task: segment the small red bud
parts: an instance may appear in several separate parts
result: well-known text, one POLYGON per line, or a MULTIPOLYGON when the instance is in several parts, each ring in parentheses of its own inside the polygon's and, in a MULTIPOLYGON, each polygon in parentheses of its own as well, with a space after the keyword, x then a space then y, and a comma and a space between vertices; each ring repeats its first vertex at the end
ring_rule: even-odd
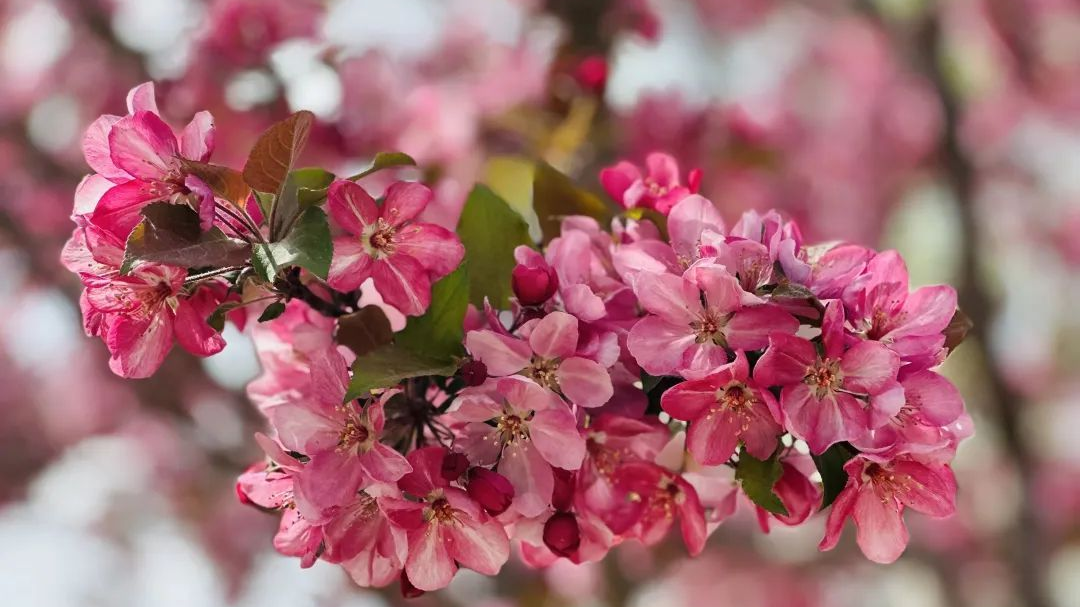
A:
POLYGON ((580 547, 580 528, 574 514, 567 512, 556 512, 545 524, 543 532, 543 540, 546 546, 556 555, 568 557, 580 547))
POLYGON ((592 55, 581 60, 574 71, 574 78, 582 89, 591 93, 602 95, 606 87, 609 73, 608 64, 606 58, 600 55, 592 55))
POLYGON ((446 454, 443 460, 441 470, 441 475, 443 479, 449 482, 456 481, 465 473, 469 466, 469 462, 466 456, 460 453, 451 452, 446 454))
POLYGON ((466 385, 471 387, 478 386, 484 383, 488 376, 487 367, 481 360, 472 359, 464 363, 460 369, 459 374, 464 381, 466 385))
POLYGON ((489 514, 494 516, 503 513, 509 508, 515 493, 512 484, 501 474, 482 468, 476 467, 469 470, 467 490, 468 495, 485 509, 489 514))
POLYGON ((533 306, 541 304, 550 299, 557 292, 559 283, 555 269, 549 266, 543 267, 531 267, 518 264, 512 272, 512 287, 520 304, 527 306, 533 306))

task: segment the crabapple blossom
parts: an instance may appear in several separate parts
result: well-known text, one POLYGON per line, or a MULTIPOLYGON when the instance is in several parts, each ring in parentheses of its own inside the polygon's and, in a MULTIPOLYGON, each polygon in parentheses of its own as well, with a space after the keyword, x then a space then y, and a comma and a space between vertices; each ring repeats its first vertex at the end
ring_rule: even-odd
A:
POLYGON ((430 290, 432 282, 450 273, 462 261, 464 249, 454 233, 440 226, 415 220, 432 199, 431 190, 418 183, 399 182, 390 186, 381 207, 361 186, 349 181, 338 181, 331 185, 328 197, 328 208, 332 219, 348 234, 334 239, 334 255, 328 282, 335 289, 349 291, 359 288, 369 277, 385 301, 409 316, 421 315, 430 303, 430 290))
POLYGON ((689 173, 687 185, 682 184, 677 161, 669 155, 660 153, 653 153, 646 157, 644 174, 637 166, 625 161, 604 169, 600 172, 600 180, 608 194, 622 206, 627 209, 640 208, 653 209, 666 215, 675 204, 687 196, 698 191, 702 171, 695 169, 689 173))

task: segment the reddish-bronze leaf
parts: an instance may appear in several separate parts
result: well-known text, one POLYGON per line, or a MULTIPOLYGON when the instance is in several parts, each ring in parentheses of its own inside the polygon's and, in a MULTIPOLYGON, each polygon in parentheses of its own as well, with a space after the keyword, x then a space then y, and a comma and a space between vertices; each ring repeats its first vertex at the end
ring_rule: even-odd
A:
POLYGON ((338 320, 336 338, 337 342, 348 347, 358 356, 362 356, 390 343, 394 337, 389 321, 384 313, 378 306, 368 305, 354 313, 343 316, 338 320))
POLYGON ((314 118, 312 113, 305 110, 293 114, 286 119, 271 126, 261 135, 252 149, 243 170, 243 178, 251 188, 261 192, 277 193, 292 168, 296 158, 306 143, 314 118))
POLYGON ((179 159, 182 163, 185 171, 203 180, 217 196, 241 207, 246 202, 250 189, 242 174, 234 169, 223 166, 183 159, 179 159))
POLYGON ((943 332, 946 338, 945 346, 950 353, 965 340, 966 336, 974 326, 973 322, 961 309, 957 308, 956 312, 943 332))

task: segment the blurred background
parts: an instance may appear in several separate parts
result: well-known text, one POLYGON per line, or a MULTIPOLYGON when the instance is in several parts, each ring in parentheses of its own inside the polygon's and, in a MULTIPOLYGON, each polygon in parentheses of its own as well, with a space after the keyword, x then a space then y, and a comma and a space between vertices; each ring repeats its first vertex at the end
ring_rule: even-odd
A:
POLYGON ((232 330, 224 354, 198 361, 177 350, 151 380, 122 381, 109 374, 104 345, 82 335, 77 304, 79 283, 59 265, 59 250, 69 233, 73 189, 86 171, 79 144, 86 125, 101 113, 122 114, 128 88, 155 79, 163 115, 178 126, 202 108, 217 117, 217 162, 238 166, 261 129, 295 109, 310 109, 320 120, 308 148, 311 161, 341 171, 364 165, 378 150, 400 150, 417 157, 449 223, 474 180, 485 180, 510 200, 528 199, 531 159, 543 158, 594 188, 598 167, 660 149, 705 172, 703 190, 733 220, 743 209, 778 207, 798 219, 810 240, 842 239, 902 251, 916 284, 953 283, 976 329, 944 368, 964 393, 978 432, 957 455, 960 513, 942 522, 909 515, 913 541, 903 559, 886 568, 865 561, 848 536, 836 552, 817 553, 824 519, 762 535, 746 509, 715 533, 704 556, 690 561, 679 544, 648 551, 626 544, 599 565, 532 571, 512 562, 494 579, 462 574, 448 590, 411 601, 414 605, 526 606, 979 606, 1080 606, 1080 316, 1074 314, 1080 291, 1080 1, 1066 0, 6 0, 0 2, 0 495, 0 596, 6 604, 35 606, 376 606, 401 604, 397 590, 357 590, 338 567, 319 565, 305 571, 270 547, 276 518, 239 505, 233 478, 259 456, 251 436, 261 425, 242 388, 259 370, 248 339, 232 330))

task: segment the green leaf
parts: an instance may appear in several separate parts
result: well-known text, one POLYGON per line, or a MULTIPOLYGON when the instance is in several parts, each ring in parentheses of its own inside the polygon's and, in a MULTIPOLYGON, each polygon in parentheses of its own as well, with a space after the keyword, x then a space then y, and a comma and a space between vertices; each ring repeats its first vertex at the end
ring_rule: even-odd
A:
POLYGON ((229 313, 245 304, 240 301, 229 301, 220 304, 206 320, 209 326, 219 333, 223 331, 225 322, 229 313))
POLYGON ((768 511, 775 514, 788 515, 787 509, 773 490, 783 471, 781 464, 776 456, 763 461, 755 458, 743 449, 739 454, 739 460, 736 466, 735 479, 739 481, 744 492, 753 502, 768 511))
POLYGON ((458 225, 457 232, 466 250, 465 259, 469 268, 469 301, 481 309, 486 296, 496 308, 505 308, 512 294, 511 277, 515 262, 513 252, 518 245, 533 245, 528 233, 528 223, 501 198, 485 186, 477 185, 468 196, 458 225))
POLYGON ((246 242, 229 237, 216 227, 204 232, 200 229, 198 213, 185 204, 155 203, 144 207, 142 211, 143 219, 133 230, 128 239, 125 251, 125 259, 121 268, 122 273, 129 271, 136 261, 145 261, 167 264, 187 268, 219 268, 245 264, 250 254, 249 246, 246 242))
POLYGON ((373 389, 393 386, 408 378, 433 375, 438 376, 449 376, 456 372, 458 365, 456 361, 433 358, 396 346, 387 346, 358 359, 353 366, 353 375, 345 401, 351 400, 365 396, 373 389))
POLYGON ((321 168, 314 167, 299 169, 291 172, 283 189, 283 196, 290 192, 297 197, 297 203, 301 209, 322 204, 326 199, 329 187, 335 179, 335 175, 321 168))
POLYGON ((393 386, 408 378, 431 375, 448 376, 456 372, 463 353, 463 322, 468 303, 468 274, 464 264, 432 288, 432 302, 426 314, 419 317, 410 318, 403 330, 394 336, 394 342, 357 358, 353 365, 353 377, 345 400, 349 400, 363 396, 373 389, 393 386))
POLYGON ((340 344, 347 346, 358 356, 363 356, 393 342, 393 333, 390 323, 382 309, 374 305, 368 305, 353 313, 338 318, 335 340, 340 344))
POLYGON ((543 243, 546 244, 560 233, 560 225, 563 218, 572 215, 585 215, 597 219, 603 226, 614 216, 613 209, 597 196, 580 188, 568 177, 547 164, 539 162, 533 177, 533 205, 537 215, 543 235, 543 243))
POLYGON ((432 289, 431 305, 424 315, 409 319, 404 329, 395 336, 395 343, 417 352, 422 352, 440 358, 447 359, 464 354, 463 343, 464 333, 463 324, 469 301, 469 270, 463 263, 459 268, 436 283, 432 289))
POLYGON ((821 454, 812 456, 822 480, 823 488, 822 509, 828 508, 847 484, 848 476, 844 468, 845 463, 855 455, 854 449, 845 443, 836 443, 821 454))
POLYGON ((371 167, 349 178, 352 181, 357 181, 374 173, 389 168, 407 166, 417 166, 416 161, 410 156, 401 152, 380 152, 376 154, 371 167))
POLYGON ((271 283, 280 268, 290 266, 301 266, 324 280, 327 276, 332 258, 333 250, 328 221, 325 213, 320 207, 310 207, 303 212, 293 229, 280 241, 267 244, 254 244, 252 259, 254 267, 261 277, 271 283))
POLYGON ((273 320, 281 316, 286 311, 286 304, 281 301, 275 301, 267 306, 258 318, 258 322, 262 323, 273 320))

